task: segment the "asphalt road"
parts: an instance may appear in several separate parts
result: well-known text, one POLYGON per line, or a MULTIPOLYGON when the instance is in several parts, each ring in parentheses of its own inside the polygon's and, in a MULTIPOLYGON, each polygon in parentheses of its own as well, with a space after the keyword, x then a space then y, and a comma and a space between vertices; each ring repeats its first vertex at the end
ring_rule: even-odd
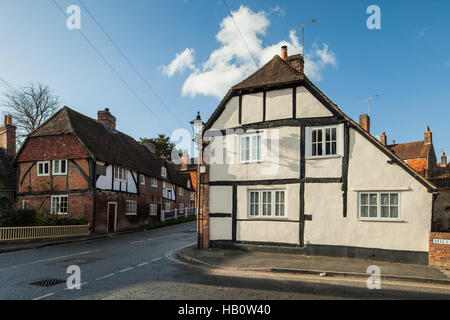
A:
POLYGON ((178 225, 135 233, 117 237, 23 251, 0 254, 0 299, 52 300, 81 299, 207 299, 381 299, 450 299, 450 289, 441 285, 435 285, 389 282, 384 282, 380 290, 368 290, 365 281, 357 279, 322 278, 315 276, 307 276, 236 271, 228 269, 216 269, 193 267, 173 258, 177 250, 196 242, 195 221, 178 225), (66 273, 69 265, 78 265, 81 271, 81 289, 68 290, 65 282, 70 275, 66 273), (30 284, 44 279, 57 279, 63 282, 50 287, 42 287, 30 284))

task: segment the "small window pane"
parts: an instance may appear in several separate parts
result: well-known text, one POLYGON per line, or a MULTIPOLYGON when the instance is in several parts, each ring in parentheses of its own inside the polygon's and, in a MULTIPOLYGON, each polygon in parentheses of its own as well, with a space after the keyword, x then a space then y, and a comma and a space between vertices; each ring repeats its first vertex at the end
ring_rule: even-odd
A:
POLYGON ((384 218, 388 218, 389 216, 389 207, 387 206, 382 206, 381 209, 381 217, 384 218))
POLYGON ((368 217, 368 207, 366 206, 362 206, 361 209, 361 213, 360 211, 361 217, 368 217))
POLYGON ((393 205, 398 205, 398 194, 390 194, 390 204, 393 205))
POLYGON ((371 217, 377 217, 377 207, 375 206, 370 206, 370 212, 369 210, 370 216, 371 217))
POLYGON ((381 205, 384 206, 388 206, 389 204, 389 195, 387 194, 381 194, 381 205))
POLYGON ((392 206, 394 207, 390 207, 390 217, 393 218, 398 218, 398 207, 392 206))
POLYGON ((370 205, 375 205, 376 207, 377 203, 377 194, 370 194, 370 205))
POLYGON ((361 205, 367 205, 368 203, 368 194, 361 194, 361 205))

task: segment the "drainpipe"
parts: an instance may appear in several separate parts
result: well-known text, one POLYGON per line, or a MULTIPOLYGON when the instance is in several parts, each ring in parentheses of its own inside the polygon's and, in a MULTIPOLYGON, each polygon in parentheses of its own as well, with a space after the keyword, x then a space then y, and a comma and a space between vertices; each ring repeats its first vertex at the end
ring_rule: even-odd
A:
POLYGON ((93 196, 93 229, 92 227, 93 233, 95 233, 96 219, 96 180, 96 162, 94 159, 93 163, 93 167, 92 170, 93 174, 92 178, 93 196))

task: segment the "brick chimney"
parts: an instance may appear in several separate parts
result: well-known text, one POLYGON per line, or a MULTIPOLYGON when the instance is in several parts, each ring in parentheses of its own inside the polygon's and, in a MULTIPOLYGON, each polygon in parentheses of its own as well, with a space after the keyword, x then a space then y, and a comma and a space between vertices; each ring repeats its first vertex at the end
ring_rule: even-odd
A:
POLYGON ((283 60, 287 60, 286 59, 288 56, 287 46, 282 46, 281 49, 281 57, 283 60))
POLYGON ((103 110, 98 111, 98 116, 97 121, 103 124, 107 128, 115 130, 116 128, 116 118, 109 112, 109 108, 106 108, 103 110))
POLYGON ((386 132, 383 132, 380 137, 380 141, 382 145, 383 144, 385 147, 387 143, 387 137, 385 133, 386 132))
POLYGON ((283 46, 281 49, 281 58, 287 62, 288 64, 299 72, 304 74, 304 59, 303 55, 299 54, 290 56, 288 56, 288 53, 287 46, 283 46))
POLYGON ((147 149, 153 153, 157 152, 156 151, 155 145, 150 139, 146 139, 142 141, 142 143, 147 149))
POLYGON ((0 127, 0 147, 4 149, 5 149, 5 153, 9 156, 14 157, 16 154, 16 128, 17 127, 12 124, 12 116, 10 115, 5 115, 4 120, 4 125, 0 127))
POLYGON ((360 115, 359 120, 360 125, 364 130, 370 134, 370 118, 368 114, 362 114, 364 115, 360 115))
POLYGON ((392 140, 391 144, 394 145, 396 144, 396 141, 394 140, 392 140))
POLYGON ((186 170, 188 165, 189 163, 190 165, 190 157, 187 150, 186 149, 183 153, 182 158, 181 168, 182 170, 186 170))
POLYGON ((430 130, 430 128, 428 125, 426 128, 426 132, 424 134, 424 144, 429 145, 427 144, 432 144, 432 134, 430 130))
POLYGON ((441 158, 441 162, 440 166, 442 167, 446 167, 447 165, 447 157, 445 153, 446 152, 443 152, 441 158))

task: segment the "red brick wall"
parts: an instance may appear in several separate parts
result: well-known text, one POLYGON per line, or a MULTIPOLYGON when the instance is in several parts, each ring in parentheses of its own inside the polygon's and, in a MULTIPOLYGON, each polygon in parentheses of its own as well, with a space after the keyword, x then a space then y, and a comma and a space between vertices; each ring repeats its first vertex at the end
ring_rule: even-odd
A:
MULTIPOLYGON (((90 186, 80 171, 72 162, 68 161, 68 175, 62 175, 52 176, 50 167, 50 176, 38 176, 37 173, 38 168, 36 163, 31 170, 27 172, 28 169, 34 162, 28 162, 18 163, 19 172, 18 189, 18 193, 35 192, 66 191, 67 191, 67 179, 70 190, 79 190, 88 189, 90 186), (51 181, 52 179, 53 189, 51 187, 51 181)), ((74 162, 83 170, 85 174, 90 176, 88 159, 75 159, 74 162)))
POLYGON ((198 193, 199 200, 200 211, 198 219, 198 247, 201 249, 209 249, 209 167, 205 165, 206 169, 206 173, 200 174, 200 189, 198 193))
POLYGON ((435 267, 450 269, 450 244, 437 244, 433 243, 433 239, 447 239, 450 243, 450 233, 440 232, 442 233, 436 232, 431 232, 429 242, 429 265, 435 267))

